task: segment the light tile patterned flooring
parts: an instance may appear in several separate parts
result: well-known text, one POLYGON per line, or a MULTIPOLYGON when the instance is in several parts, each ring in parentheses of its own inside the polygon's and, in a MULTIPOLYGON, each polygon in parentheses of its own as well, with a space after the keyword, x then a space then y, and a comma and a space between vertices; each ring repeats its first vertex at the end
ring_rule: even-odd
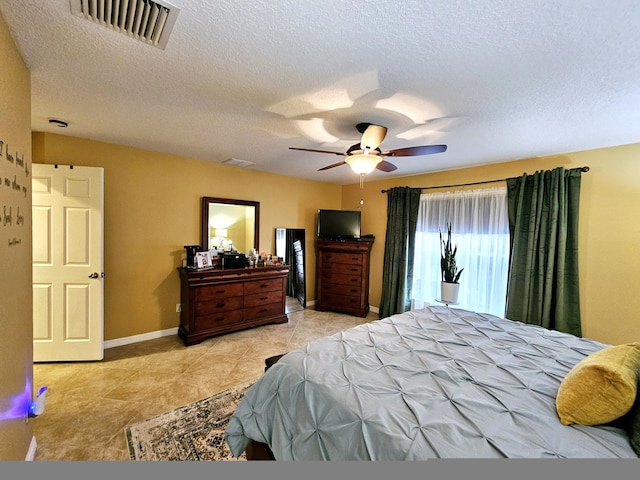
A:
POLYGON ((328 335, 379 318, 373 311, 365 318, 331 312, 319 312, 309 308, 288 313, 289 323, 257 327, 211 338, 186 348, 177 335, 106 349, 104 359, 98 362, 34 363, 34 384, 36 389, 44 385, 48 387, 44 414, 30 419, 37 444, 35 460, 96 461, 130 461, 125 434, 126 426, 212 395, 238 384, 257 379, 264 371, 264 358, 287 352, 321 336, 328 335))

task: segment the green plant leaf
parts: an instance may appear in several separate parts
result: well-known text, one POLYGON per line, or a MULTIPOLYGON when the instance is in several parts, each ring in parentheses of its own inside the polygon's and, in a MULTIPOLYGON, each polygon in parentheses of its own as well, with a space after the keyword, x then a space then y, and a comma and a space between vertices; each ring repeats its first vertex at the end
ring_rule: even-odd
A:
POLYGON ((456 265, 455 256, 457 252, 457 245, 453 245, 452 238, 452 226, 450 222, 447 227, 447 238, 445 240, 441 231, 439 233, 440 241, 442 246, 440 267, 441 266, 442 277, 443 281, 450 283, 458 283, 461 274, 464 269, 458 270, 456 265))

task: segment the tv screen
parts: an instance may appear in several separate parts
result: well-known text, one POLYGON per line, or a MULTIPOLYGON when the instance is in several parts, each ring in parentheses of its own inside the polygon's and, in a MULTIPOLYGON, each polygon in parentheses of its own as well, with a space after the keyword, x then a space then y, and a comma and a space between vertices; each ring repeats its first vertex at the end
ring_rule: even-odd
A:
POLYGON ((335 239, 356 239, 361 237, 361 212, 358 210, 330 210, 320 209, 318 212, 318 238, 335 239))

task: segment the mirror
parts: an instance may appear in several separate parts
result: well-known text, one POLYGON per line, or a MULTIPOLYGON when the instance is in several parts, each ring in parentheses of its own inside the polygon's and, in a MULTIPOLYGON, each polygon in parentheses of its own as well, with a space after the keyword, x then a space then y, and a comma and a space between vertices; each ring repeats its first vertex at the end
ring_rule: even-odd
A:
POLYGON ((306 298, 305 261, 305 229, 275 228, 275 234, 276 256, 284 258, 285 264, 290 265, 286 288, 287 302, 286 307, 287 313, 306 308, 306 298), (290 298, 294 302, 289 302, 290 298))
POLYGON ((250 249, 254 248, 259 251, 259 202, 253 201, 220 198, 216 197, 202 197, 202 212, 201 243, 204 250, 215 248, 227 251, 229 247, 241 253, 249 254, 250 249))

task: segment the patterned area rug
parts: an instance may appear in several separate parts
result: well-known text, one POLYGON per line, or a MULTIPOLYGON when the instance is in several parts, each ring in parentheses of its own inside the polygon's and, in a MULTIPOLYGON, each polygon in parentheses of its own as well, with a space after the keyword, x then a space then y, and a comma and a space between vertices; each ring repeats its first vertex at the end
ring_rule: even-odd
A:
POLYGON ((230 417, 251 383, 240 385, 210 397, 132 425, 125 430, 131 460, 138 461, 228 461, 247 460, 244 453, 238 458, 233 457, 225 440, 224 435, 230 417))

